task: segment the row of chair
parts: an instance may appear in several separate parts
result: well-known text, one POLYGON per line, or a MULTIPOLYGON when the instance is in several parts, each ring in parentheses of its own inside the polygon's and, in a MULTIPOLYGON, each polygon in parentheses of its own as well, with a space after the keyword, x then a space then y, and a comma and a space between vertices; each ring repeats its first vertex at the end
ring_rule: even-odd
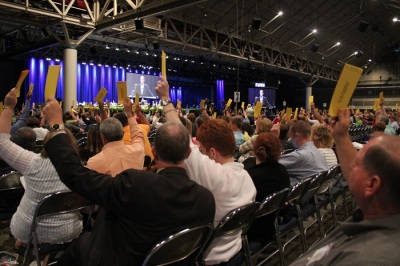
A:
MULTIPOLYGON (((305 228, 303 223, 305 219, 315 214, 321 238, 325 237, 330 228, 326 230, 323 225, 324 217, 320 210, 330 204, 330 212, 333 219, 333 228, 339 224, 336 215, 336 204, 335 199, 340 195, 345 195, 346 189, 346 184, 342 180, 339 164, 328 171, 302 181, 291 189, 285 189, 269 196, 260 203, 255 202, 231 211, 221 221, 214 230, 210 224, 194 228, 188 228, 162 240, 151 250, 145 260, 144 265, 165 265, 186 259, 193 259, 199 264, 204 265, 204 254, 215 238, 232 233, 242 232, 243 249, 239 257, 245 260, 246 265, 253 265, 259 256, 273 243, 269 243, 260 250, 252 255, 246 234, 253 221, 266 215, 275 215, 276 250, 257 265, 261 265, 278 252, 282 266, 286 264, 284 253, 286 246, 293 240, 299 237, 304 251, 308 250, 307 233, 309 226, 305 228), (283 224, 278 223, 277 212, 288 205, 294 207, 296 214, 283 224), (299 233, 283 243, 283 236, 296 227, 299 229, 299 233), (320 190, 327 181, 334 182, 333 186, 325 186, 320 190)), ((30 242, 26 251, 23 266, 27 263, 32 247, 38 263, 40 260, 40 256, 54 250, 64 249, 66 245, 39 245, 36 233, 37 220, 45 216, 79 210, 92 204, 80 196, 70 191, 64 191, 55 193, 44 198, 37 206, 31 228, 30 242)), ((0 192, 2 182, 0 178, 0 192)), ((345 214, 348 215, 348 209, 345 214)))

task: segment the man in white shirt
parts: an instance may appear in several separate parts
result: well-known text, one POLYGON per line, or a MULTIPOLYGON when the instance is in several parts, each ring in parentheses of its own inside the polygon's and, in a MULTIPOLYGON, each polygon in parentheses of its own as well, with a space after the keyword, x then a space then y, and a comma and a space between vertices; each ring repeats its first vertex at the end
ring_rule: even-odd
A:
MULTIPOLYGON (((224 216, 234 209, 250 203, 255 200, 256 190, 253 182, 247 171, 243 169, 243 164, 235 162, 233 157, 235 149, 235 139, 232 131, 227 122, 221 119, 205 121, 198 129, 196 136, 198 142, 198 146, 191 142, 191 148, 192 152, 185 162, 189 178, 210 190, 214 196, 216 204, 216 212, 214 222, 215 227, 221 221, 224 216)), ((216 238, 205 254, 205 259, 206 265, 213 265, 228 261, 241 250, 241 232, 236 233, 228 236, 216 238)), ((169 97, 169 86, 167 81, 161 77, 157 85, 156 90, 163 106, 163 111, 167 121, 181 122, 169 97)))

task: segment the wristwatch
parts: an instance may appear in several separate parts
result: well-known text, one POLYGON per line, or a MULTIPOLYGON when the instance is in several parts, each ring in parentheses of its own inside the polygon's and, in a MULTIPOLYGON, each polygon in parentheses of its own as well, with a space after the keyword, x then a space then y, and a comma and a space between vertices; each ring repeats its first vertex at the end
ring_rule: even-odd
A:
POLYGON ((65 124, 58 125, 60 124, 55 124, 51 126, 51 132, 53 132, 61 130, 65 128, 64 125, 65 124))
POLYGON ((165 106, 173 102, 169 99, 165 99, 167 100, 161 100, 161 104, 160 102, 161 106, 165 106))

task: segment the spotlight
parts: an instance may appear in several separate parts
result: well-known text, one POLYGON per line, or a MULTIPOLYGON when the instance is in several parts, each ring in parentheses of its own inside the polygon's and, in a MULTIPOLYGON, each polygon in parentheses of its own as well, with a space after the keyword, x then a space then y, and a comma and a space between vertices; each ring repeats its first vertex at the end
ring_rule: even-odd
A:
POLYGON ((320 45, 315 43, 314 43, 312 47, 311 46, 311 51, 315 53, 318 51, 320 45))
POLYGON ((369 23, 365 21, 360 21, 360 23, 357 28, 358 31, 361 32, 365 32, 367 29, 369 25, 369 23))
POLYGON ((95 46, 91 46, 89 49, 91 54, 93 55, 97 54, 97 50, 95 46))
POLYGON ((111 49, 110 44, 109 46, 107 43, 105 48, 107 49, 111 49))
POLYGON ((142 30, 144 27, 144 21, 140 19, 135 19, 134 21, 136 30, 142 30))
POLYGON ((252 23, 252 29, 259 30, 260 30, 261 26, 261 18, 257 17, 254 17, 252 23))
POLYGON ((158 50, 160 47, 158 42, 154 42, 152 43, 153 47, 154 50, 158 50))
POLYGON ((353 54, 358 58, 362 57, 363 53, 362 51, 357 51, 353 54))

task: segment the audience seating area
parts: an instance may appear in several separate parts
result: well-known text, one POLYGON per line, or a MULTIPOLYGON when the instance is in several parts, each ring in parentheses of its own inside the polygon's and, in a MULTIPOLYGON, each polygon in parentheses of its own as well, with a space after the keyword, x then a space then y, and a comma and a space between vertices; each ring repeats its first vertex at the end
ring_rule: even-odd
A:
MULTIPOLYGON (((166 265, 181 262, 181 265, 190 265, 195 259, 198 265, 204 265, 204 253, 216 237, 229 234, 242 233, 242 251, 232 258, 228 264, 233 265, 287 265, 298 256, 312 246, 317 241, 326 236, 328 232, 337 226, 350 215, 351 197, 347 189, 347 185, 343 178, 338 164, 327 171, 306 179, 290 189, 285 189, 269 196, 260 203, 256 202, 233 210, 223 219, 214 230, 210 224, 193 228, 188 228, 162 239, 149 252, 143 265, 166 265), (246 233, 254 220, 266 215, 274 215, 276 236, 274 241, 262 245, 248 241, 246 233), (326 181, 330 181, 331 185, 326 186, 326 181)), ((39 258, 43 261, 44 255, 64 249, 69 245, 40 245, 35 232, 37 222, 42 216, 69 212, 79 210, 92 204, 75 193, 63 191, 55 193, 44 198, 37 207, 31 229, 30 245, 27 247, 22 265, 29 265, 30 260, 39 258)), ((14 177, 11 187, 20 188, 18 173, 12 173, 0 179, 0 194, 4 189, 5 178, 14 177)))

